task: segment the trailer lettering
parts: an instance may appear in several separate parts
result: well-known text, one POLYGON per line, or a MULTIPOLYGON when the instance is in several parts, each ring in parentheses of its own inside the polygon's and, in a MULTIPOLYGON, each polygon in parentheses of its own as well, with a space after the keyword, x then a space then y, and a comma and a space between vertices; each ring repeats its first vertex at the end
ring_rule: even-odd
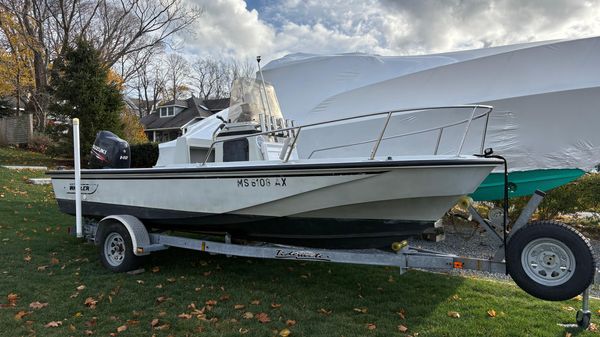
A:
POLYGON ((323 261, 329 261, 330 257, 321 253, 309 251, 302 251, 286 250, 278 249, 275 254, 275 258, 284 259, 312 260, 323 261))

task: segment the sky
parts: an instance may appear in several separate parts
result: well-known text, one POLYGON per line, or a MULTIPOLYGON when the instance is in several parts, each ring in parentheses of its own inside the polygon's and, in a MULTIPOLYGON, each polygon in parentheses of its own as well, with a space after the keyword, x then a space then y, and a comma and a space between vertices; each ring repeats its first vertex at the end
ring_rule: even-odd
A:
POLYGON ((486 1, 464 0, 242 0, 185 0, 189 4, 203 9, 203 15, 180 40, 181 51, 189 58, 203 57, 245 59, 253 59, 260 54, 265 62, 293 53, 331 54, 357 52, 384 55, 405 55, 426 54, 546 40, 580 38, 600 35, 600 0, 498 0, 486 1))

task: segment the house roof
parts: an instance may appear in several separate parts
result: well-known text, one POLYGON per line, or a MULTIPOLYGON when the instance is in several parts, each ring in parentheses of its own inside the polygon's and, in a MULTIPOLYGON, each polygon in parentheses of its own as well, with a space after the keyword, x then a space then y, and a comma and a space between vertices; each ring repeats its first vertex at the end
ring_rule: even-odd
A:
POLYGON ((160 117, 158 109, 152 113, 144 117, 140 121, 145 127, 146 130, 155 129, 178 129, 195 118, 204 118, 213 114, 212 112, 201 107, 203 102, 200 98, 192 97, 186 100, 169 101, 160 105, 160 107, 173 105, 185 107, 185 109, 174 116, 170 117, 160 117))
POLYGON ((204 100, 203 102, 206 107, 211 111, 216 112, 223 110, 229 107, 230 103, 230 98, 220 98, 218 99, 214 99, 204 100))

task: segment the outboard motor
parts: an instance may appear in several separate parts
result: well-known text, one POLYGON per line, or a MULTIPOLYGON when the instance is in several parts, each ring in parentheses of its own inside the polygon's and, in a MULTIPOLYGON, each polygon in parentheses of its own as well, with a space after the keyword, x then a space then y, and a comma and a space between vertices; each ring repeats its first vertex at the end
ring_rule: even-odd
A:
POLYGON ((130 148, 128 142, 120 138, 111 132, 109 131, 100 131, 97 135, 90 154, 89 167, 93 169, 116 168, 129 168, 131 163, 130 148))

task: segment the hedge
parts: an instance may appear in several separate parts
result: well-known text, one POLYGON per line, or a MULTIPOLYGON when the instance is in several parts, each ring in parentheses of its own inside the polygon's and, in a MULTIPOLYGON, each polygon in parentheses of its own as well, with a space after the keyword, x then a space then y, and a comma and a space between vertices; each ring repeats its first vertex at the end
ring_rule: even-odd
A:
POLYGON ((152 167, 156 164, 158 157, 159 152, 158 147, 158 143, 144 143, 140 144, 134 144, 130 146, 131 154, 131 168, 148 168, 152 167))

